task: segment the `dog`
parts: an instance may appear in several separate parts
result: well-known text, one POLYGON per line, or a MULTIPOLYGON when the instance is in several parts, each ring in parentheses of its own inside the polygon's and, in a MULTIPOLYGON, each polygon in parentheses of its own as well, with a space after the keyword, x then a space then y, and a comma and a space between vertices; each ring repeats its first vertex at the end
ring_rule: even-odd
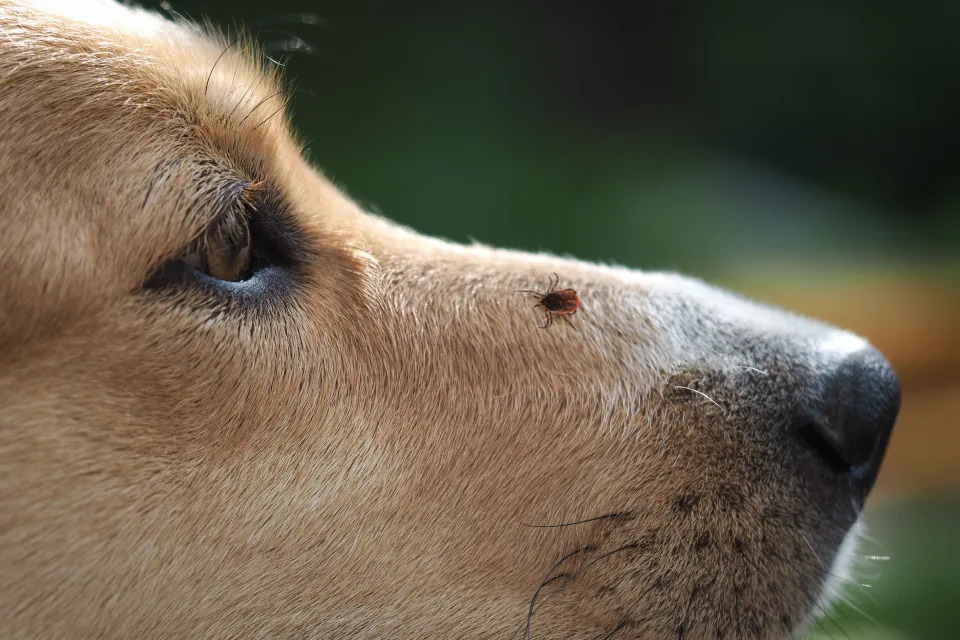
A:
POLYGON ((886 360, 859 336, 669 273, 651 273, 428 238, 365 212, 306 162, 286 118, 283 86, 251 45, 106 0, 0 0, 0 452, 0 634, 5 638, 504 638, 783 639, 810 628, 850 575, 862 507, 877 474, 900 402, 897 378, 886 360), (546 329, 522 290, 543 290, 553 273, 580 313, 546 329))

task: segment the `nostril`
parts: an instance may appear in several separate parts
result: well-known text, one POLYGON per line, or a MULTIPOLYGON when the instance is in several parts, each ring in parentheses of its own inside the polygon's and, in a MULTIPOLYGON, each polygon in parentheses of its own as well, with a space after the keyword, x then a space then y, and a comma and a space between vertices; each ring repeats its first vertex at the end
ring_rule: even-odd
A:
POLYGON ((804 443, 826 463, 829 468, 838 473, 849 473, 853 467, 845 457, 840 446, 831 435, 814 422, 805 422, 796 431, 798 437, 804 443))
POLYGON ((876 477, 899 409, 900 399, 899 383, 889 363, 876 351, 868 347, 848 354, 825 379, 820 396, 816 403, 819 410, 806 416, 799 422, 794 431, 801 441, 833 471, 848 475, 865 489, 870 489, 876 477))

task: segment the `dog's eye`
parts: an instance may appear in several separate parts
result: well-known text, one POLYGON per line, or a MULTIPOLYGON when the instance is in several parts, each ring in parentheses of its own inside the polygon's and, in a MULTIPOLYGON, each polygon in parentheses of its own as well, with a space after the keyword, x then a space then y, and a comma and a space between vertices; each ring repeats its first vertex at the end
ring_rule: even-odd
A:
POLYGON ((308 243, 298 232, 292 218, 276 196, 265 189, 238 200, 232 209, 225 211, 185 248, 157 267, 146 279, 143 286, 148 290, 172 290, 188 287, 202 292, 212 299, 226 299, 258 302, 268 295, 281 295, 291 291, 290 286, 296 279, 298 266, 308 258, 302 249, 308 243))
POLYGON ((245 280, 251 276, 253 242, 249 219, 245 216, 232 216, 226 217, 212 225, 197 242, 191 251, 182 258, 183 262, 197 270, 216 279, 233 282, 245 280))

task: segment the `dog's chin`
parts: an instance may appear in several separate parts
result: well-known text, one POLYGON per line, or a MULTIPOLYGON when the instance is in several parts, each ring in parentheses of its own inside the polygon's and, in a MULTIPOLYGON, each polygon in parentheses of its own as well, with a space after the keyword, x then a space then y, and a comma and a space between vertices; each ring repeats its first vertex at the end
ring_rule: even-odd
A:
POLYGON ((831 606, 845 599, 851 587, 859 584, 855 574, 858 565, 856 552, 864 533, 864 526, 862 517, 858 517, 848 531, 841 544, 828 571, 816 605, 810 613, 814 618, 825 615, 831 606))
POLYGON ((831 616, 830 612, 833 606, 846 600, 851 588, 860 584, 856 577, 858 558, 856 552, 864 533, 863 517, 858 517, 844 537, 829 567, 824 567, 824 582, 812 605, 803 617, 803 621, 794 628, 786 638, 802 637, 812 629, 821 629, 828 634, 836 630, 845 636, 847 632, 842 623, 831 616))

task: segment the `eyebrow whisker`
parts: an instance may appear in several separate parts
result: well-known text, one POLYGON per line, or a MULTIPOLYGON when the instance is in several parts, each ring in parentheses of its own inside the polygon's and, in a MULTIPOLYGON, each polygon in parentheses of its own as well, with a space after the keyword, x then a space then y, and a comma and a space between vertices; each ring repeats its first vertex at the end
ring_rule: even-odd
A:
POLYGON ((254 130, 258 129, 261 126, 278 114, 286 107, 285 103, 279 107, 272 113, 267 117, 258 123, 253 129, 254 130))
POLYGON ((209 72, 205 85, 204 92, 205 97, 208 92, 210 82, 212 78, 214 71, 221 60, 230 49, 239 43, 239 39, 235 39, 222 51, 215 61, 209 72))
POLYGON ((278 91, 274 93, 267 96, 258 102, 239 123, 237 127, 242 126, 245 121, 262 105, 269 100, 275 97, 279 96, 284 92, 278 91))

